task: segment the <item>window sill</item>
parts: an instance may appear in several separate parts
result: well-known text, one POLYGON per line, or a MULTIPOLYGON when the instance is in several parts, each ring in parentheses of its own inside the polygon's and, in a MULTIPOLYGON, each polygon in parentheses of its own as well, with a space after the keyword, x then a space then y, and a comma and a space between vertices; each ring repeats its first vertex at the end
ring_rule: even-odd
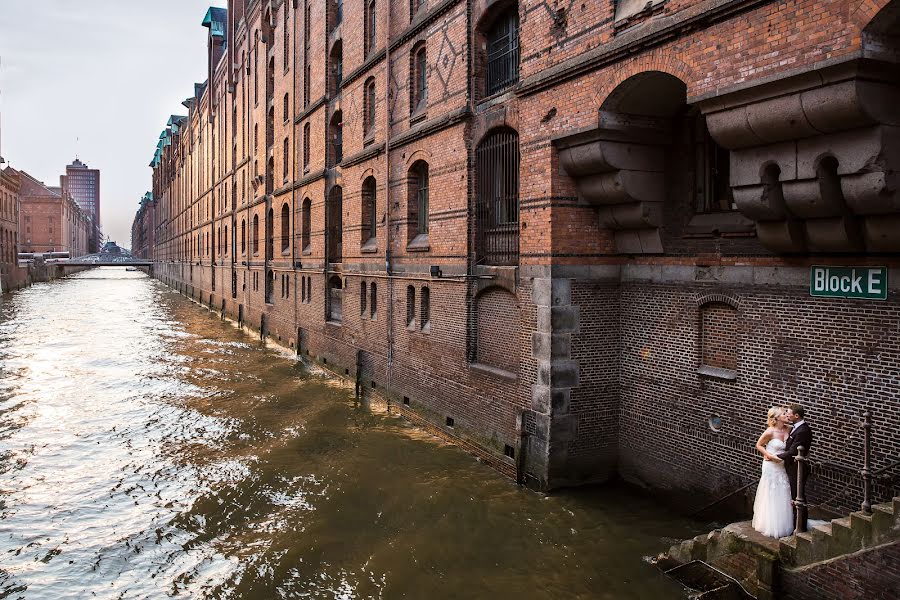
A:
POLYGON ((702 365, 697 368, 697 374, 703 377, 727 381, 736 381, 737 377, 737 372, 733 370, 705 365, 702 365))
POLYGON ((283 257, 290 256, 290 249, 288 248, 286 248, 281 251, 281 256, 283 257))
POLYGON ((342 325, 342 321, 338 321, 332 320, 328 319, 330 320, 326 320, 326 325, 341 327, 342 325))
POLYGON ((363 147, 366 147, 374 143, 375 139, 374 132, 371 132, 365 136, 363 142, 363 147))
POLYGON ((425 120, 427 117, 427 113, 424 107, 417 109, 411 114, 409 120, 411 126, 425 120))
POLYGON ((301 252, 303 256, 309 256, 312 254, 310 245, 309 247, 308 245, 307 247, 303 248, 302 252, 301 252))
POLYGON ((518 378, 516 374, 506 370, 481 363, 470 363, 469 366, 470 370, 486 375, 487 375, 510 381, 516 381, 518 378))
POLYGON ((428 234, 420 234, 416 236, 408 243, 406 248, 408 252, 425 252, 430 251, 430 244, 428 234))
POLYGON ((365 242, 361 247, 361 253, 377 253, 378 249, 377 244, 377 238, 371 238, 365 242))
POLYGON ((406 327, 408 331, 415 332, 417 328, 416 322, 417 321, 413 320, 408 323, 406 327))

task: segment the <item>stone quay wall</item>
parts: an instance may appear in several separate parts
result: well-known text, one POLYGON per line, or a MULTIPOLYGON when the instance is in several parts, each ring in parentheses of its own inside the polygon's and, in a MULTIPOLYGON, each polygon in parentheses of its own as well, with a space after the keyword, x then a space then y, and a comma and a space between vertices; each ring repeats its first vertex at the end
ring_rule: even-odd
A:
POLYGON ((759 461, 753 448, 769 405, 798 401, 806 405, 817 435, 811 501, 842 509, 859 502, 850 494, 861 458, 859 418, 865 408, 875 413, 875 465, 897 453, 900 304, 900 208, 898 162, 898 3, 885 1, 773 2, 742 0, 558 3, 526 0, 435 0, 358 5, 254 0, 207 12, 210 73, 185 102, 189 114, 170 117, 153 157, 153 192, 135 227, 152 223, 153 274, 165 283, 385 395, 415 418, 539 490, 623 478, 699 506, 758 477, 759 461), (812 265, 887 267, 886 300, 811 297, 812 265))

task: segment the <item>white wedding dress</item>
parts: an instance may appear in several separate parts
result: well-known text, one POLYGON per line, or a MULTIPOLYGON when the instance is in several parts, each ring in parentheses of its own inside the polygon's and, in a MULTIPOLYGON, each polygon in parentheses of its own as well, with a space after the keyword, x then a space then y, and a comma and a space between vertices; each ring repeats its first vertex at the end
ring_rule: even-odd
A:
MULTIPOLYGON (((755 498, 752 525, 755 530, 767 536, 777 538, 788 536, 793 533, 794 527, 789 480, 783 463, 763 460, 762 471, 755 498)), ((771 454, 776 455, 785 449, 785 442, 774 437, 766 446, 766 450, 771 454)))

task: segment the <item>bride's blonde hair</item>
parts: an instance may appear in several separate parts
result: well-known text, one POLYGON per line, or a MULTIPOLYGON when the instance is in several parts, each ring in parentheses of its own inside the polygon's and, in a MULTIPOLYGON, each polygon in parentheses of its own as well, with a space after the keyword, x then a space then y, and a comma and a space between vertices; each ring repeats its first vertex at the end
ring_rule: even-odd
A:
POLYGON ((767 424, 769 427, 773 427, 777 424, 777 420, 785 410, 781 407, 774 406, 769 409, 767 415, 767 424))

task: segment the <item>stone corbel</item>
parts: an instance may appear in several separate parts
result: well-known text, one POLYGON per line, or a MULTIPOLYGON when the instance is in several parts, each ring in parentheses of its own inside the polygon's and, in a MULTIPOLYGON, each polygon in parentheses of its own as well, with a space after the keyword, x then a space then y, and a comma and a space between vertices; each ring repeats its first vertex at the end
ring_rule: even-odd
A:
POLYGON ((644 130, 601 128, 557 140, 561 168, 565 174, 573 178, 582 199, 598 207, 600 226, 614 230, 617 250, 621 253, 661 253, 663 249, 659 229, 662 225, 663 202, 665 195, 665 155, 656 133, 644 130))
POLYGON ((880 81, 871 73, 862 79, 859 65, 842 65, 843 70, 814 74, 734 94, 732 103, 727 96, 702 104, 711 135, 719 144, 731 150, 731 183, 738 211, 756 222, 758 237, 764 245, 777 252, 900 252, 900 110, 900 85, 889 79, 880 81))

